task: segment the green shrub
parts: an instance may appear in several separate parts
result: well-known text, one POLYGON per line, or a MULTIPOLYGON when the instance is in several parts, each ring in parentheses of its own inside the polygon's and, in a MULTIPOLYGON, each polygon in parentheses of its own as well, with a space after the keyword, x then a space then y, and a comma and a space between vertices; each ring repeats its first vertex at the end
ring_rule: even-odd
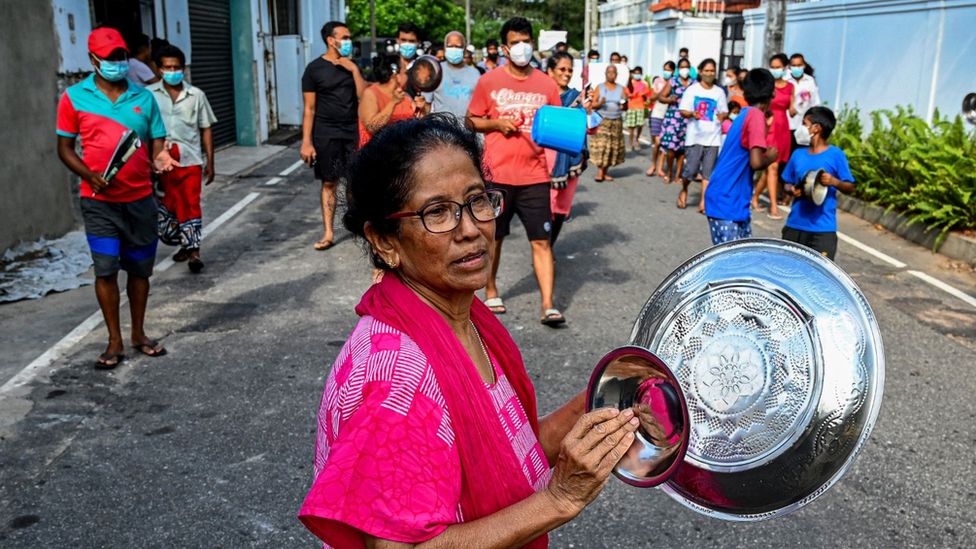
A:
POLYGON ((949 230, 976 229, 976 135, 965 127, 961 117, 943 118, 936 110, 931 125, 916 115, 911 108, 898 107, 894 110, 873 111, 870 116, 872 129, 865 136, 858 109, 846 108, 839 113, 838 122, 831 141, 846 152, 857 183, 855 197, 907 214, 912 223, 921 223, 934 230, 940 230, 935 247, 940 245, 949 230))

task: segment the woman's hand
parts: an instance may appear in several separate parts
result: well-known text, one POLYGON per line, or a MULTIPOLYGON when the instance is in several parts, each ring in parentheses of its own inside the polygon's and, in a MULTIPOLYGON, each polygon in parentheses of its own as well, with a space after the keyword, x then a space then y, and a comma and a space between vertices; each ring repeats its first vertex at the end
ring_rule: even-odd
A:
POLYGON ((593 411, 582 416, 562 442, 552 477, 546 491, 560 510, 574 516, 595 499, 605 485, 613 468, 631 445, 639 423, 631 409, 620 411, 611 407, 593 411))

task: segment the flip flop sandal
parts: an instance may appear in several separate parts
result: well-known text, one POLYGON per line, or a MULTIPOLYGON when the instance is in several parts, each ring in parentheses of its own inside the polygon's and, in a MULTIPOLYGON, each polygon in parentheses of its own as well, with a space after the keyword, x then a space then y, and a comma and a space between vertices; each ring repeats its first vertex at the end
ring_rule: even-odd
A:
POLYGON ((767 217, 772 220, 782 220, 783 218, 784 217, 780 214, 775 214, 767 213, 767 217))
POLYGON ((541 324, 551 327, 555 327, 563 324, 567 321, 559 310, 554 308, 545 309, 543 318, 541 320, 541 324))
POLYGON ((114 369, 124 361, 125 357, 124 353, 118 352, 120 353, 103 353, 99 356, 94 365, 95 369, 106 370, 114 369))
POLYGON ((493 298, 489 298, 484 301, 484 303, 495 315, 501 314, 505 314, 507 310, 501 297, 495 297, 493 298))
POLYGON ((167 354, 167 350, 161 346, 158 340, 148 340, 142 343, 133 343, 132 347, 142 354, 151 357, 160 357, 167 354))
POLYGON ((334 241, 320 241, 316 242, 313 246, 315 250, 320 251, 324 251, 329 249, 334 246, 334 241))

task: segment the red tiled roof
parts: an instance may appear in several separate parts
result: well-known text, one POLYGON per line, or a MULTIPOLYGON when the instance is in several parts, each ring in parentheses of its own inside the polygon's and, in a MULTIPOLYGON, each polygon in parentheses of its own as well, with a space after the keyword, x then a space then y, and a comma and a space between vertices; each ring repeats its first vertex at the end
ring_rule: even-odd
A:
MULTIPOLYGON (((717 0, 699 0, 697 3, 698 10, 704 12, 722 12, 724 3, 724 13, 739 13, 746 9, 758 8, 762 2, 759 0, 727 0, 724 2, 717 0)), ((656 13, 664 10, 671 9, 682 11, 691 11, 692 7, 692 0, 661 0, 650 6, 650 10, 656 13)))

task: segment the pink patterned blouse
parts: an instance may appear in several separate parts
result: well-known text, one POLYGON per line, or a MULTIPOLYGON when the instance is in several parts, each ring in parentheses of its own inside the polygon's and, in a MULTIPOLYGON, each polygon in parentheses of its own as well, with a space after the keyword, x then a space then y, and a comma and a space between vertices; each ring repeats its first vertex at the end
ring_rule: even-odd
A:
MULTIPOLYGON (((359 530, 380 538, 407 543, 418 543, 435 537, 450 525, 464 521, 460 507, 461 469, 449 413, 430 364, 413 340, 398 330, 367 315, 360 320, 338 356, 327 379, 319 411, 315 458, 315 482, 299 512, 308 527, 329 545, 361 545, 359 530)), ((497 416, 522 467, 527 483, 538 491, 547 485, 551 472, 544 452, 514 391, 492 358, 497 383, 484 385, 496 408, 497 416)))

